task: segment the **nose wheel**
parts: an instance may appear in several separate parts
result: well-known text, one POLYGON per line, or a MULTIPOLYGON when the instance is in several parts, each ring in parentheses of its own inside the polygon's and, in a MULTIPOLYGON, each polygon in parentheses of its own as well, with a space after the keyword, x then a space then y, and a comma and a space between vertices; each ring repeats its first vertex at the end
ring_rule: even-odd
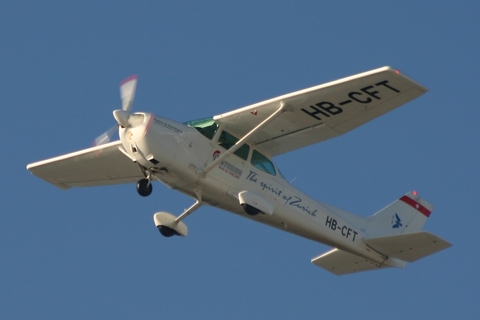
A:
POLYGON ((141 166, 140 167, 145 176, 145 178, 138 181, 136 187, 137 191, 140 196, 145 197, 149 196, 152 192, 153 188, 151 183, 152 179, 152 171, 141 166))
POLYGON ((145 197, 149 196, 152 192, 153 188, 151 183, 149 179, 145 178, 138 181, 136 186, 138 194, 143 197, 145 197))

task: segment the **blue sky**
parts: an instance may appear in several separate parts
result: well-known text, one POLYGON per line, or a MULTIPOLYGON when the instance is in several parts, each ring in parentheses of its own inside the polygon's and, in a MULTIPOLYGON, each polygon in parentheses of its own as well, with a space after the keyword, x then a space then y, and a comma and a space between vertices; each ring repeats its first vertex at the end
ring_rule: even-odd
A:
POLYGON ((0 90, 2 98, 1 132, 3 137, 0 230, 0 319, 128 319, 137 318, 224 319, 361 318, 380 319, 477 317, 480 292, 478 237, 479 150, 480 89, 479 62, 480 4, 475 1, 396 1, 338 1, 329 5, 314 1, 210 1, 206 4, 192 1, 5 1, 0 4, 0 90), (397 68, 431 90, 426 95, 348 134, 274 159, 288 179, 296 178, 293 184, 315 198, 363 216, 371 215, 410 190, 415 190, 436 207, 425 228, 452 243, 454 247, 409 265, 406 270, 392 269, 337 277, 311 264, 310 259, 330 249, 326 246, 267 227, 216 209, 204 207, 185 219, 190 232, 187 238, 164 239, 153 225, 152 214, 162 210, 177 214, 192 204, 192 200, 156 182, 152 197, 140 198, 132 185, 62 191, 31 175, 25 168, 27 163, 88 147, 93 139, 113 125, 112 110, 120 108, 118 84, 129 75, 139 74, 134 110, 149 111, 181 122, 222 113, 279 95, 386 65, 397 68))

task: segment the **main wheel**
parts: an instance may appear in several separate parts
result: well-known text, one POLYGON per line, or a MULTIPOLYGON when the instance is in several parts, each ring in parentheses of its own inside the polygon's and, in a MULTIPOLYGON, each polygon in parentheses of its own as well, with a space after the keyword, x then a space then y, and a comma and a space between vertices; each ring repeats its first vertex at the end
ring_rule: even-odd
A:
POLYGON ((261 212, 261 211, 254 207, 250 205, 246 204, 242 204, 242 208, 243 207, 245 212, 248 214, 253 216, 256 215, 261 212))
POLYGON ((158 228, 161 234, 165 237, 171 237, 176 234, 178 234, 174 230, 168 227, 164 226, 158 226, 158 228))
POLYGON ((153 189, 152 185, 148 179, 142 179, 138 181, 136 186, 138 194, 143 197, 146 197, 150 195, 151 194, 153 189))

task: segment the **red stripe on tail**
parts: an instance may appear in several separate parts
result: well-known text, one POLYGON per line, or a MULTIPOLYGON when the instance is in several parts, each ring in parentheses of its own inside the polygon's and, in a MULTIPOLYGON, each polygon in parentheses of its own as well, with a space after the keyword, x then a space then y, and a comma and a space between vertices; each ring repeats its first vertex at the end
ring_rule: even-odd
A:
POLYGON ((400 200, 406 203, 414 208, 421 213, 427 217, 429 217, 431 213, 432 212, 418 202, 411 198, 407 196, 403 196, 400 200))

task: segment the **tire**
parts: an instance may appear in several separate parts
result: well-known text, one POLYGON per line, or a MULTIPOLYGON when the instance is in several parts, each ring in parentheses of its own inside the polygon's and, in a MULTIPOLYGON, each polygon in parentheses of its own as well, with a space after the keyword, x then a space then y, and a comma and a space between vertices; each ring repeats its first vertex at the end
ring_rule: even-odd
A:
POLYGON ((138 194, 143 197, 147 197, 148 196, 152 193, 153 189, 152 185, 149 181, 148 179, 142 179, 137 182, 137 186, 136 186, 138 194))
POLYGON ((178 233, 174 230, 168 227, 164 226, 158 226, 158 228, 161 234, 165 237, 172 237, 172 236, 177 234, 178 233))
POLYGON ((243 207, 245 212, 250 215, 253 216, 254 216, 260 213, 261 211, 258 209, 254 207, 247 204, 242 204, 242 208, 243 207))

